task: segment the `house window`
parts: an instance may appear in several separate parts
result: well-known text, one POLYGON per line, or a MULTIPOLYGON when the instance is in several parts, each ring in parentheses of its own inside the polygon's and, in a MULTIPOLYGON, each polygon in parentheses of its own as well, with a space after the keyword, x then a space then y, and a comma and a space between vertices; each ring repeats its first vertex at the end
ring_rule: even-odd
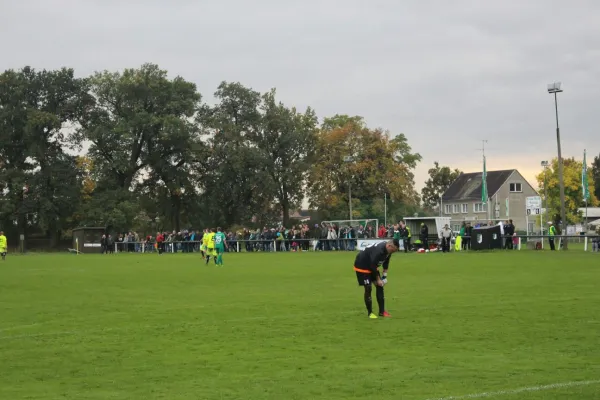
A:
POLYGON ((509 185, 509 189, 511 193, 518 193, 522 192, 522 184, 520 183, 510 183, 509 185))
POLYGON ((462 213, 464 214, 468 213, 468 204, 464 203, 466 204, 462 204, 462 213))
POLYGON ((475 203, 473 209, 475 213, 482 213, 487 211, 487 209, 486 204, 482 203, 475 203))
POLYGON ((452 212, 452 210, 451 205, 447 204, 445 206, 445 214, 451 214, 452 212))
POLYGON ((454 204, 453 206, 454 214, 456 214, 460 213, 460 204, 454 204))
POLYGON ((461 228, 461 225, 452 225, 452 230, 455 232, 459 232, 461 228))

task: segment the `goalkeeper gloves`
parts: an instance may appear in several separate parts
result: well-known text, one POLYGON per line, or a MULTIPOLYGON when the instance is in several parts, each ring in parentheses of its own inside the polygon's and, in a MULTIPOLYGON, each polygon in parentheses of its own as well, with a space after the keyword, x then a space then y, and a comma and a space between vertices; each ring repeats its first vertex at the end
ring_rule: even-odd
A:
POLYGON ((383 280, 384 285, 387 284, 387 274, 384 273, 382 277, 382 282, 383 280))

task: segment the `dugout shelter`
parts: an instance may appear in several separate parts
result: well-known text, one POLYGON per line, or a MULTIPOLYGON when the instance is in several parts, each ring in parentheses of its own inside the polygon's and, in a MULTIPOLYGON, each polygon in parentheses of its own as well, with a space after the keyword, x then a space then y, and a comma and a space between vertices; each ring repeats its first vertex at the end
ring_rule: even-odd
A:
POLYGON ((103 227, 79 227, 72 230, 73 249, 77 250, 78 253, 89 254, 101 253, 102 251, 101 240, 107 229, 103 227))
POLYGON ((413 242, 419 238, 420 231, 422 222, 427 225, 429 234, 428 239, 431 243, 435 243, 441 236, 441 232, 445 224, 450 225, 451 217, 407 217, 403 219, 410 230, 412 236, 413 242))

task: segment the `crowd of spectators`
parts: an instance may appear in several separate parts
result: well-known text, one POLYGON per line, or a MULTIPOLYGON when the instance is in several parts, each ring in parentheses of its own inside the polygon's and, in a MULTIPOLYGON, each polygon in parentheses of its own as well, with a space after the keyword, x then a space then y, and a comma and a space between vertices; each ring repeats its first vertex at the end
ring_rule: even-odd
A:
MULTIPOLYGON (((227 243, 227 251, 235 252, 240 251, 252 252, 291 251, 334 251, 344 250, 353 251, 356 247, 356 240, 365 238, 392 238, 394 230, 392 225, 385 226, 381 224, 379 228, 372 225, 363 225, 359 224, 355 226, 320 223, 311 227, 307 224, 299 224, 289 228, 283 227, 256 229, 240 229, 236 231, 226 231, 227 243)), ((123 252, 156 252, 156 235, 141 236, 135 231, 113 234, 103 235, 101 245, 104 253, 123 252)), ((165 247, 165 252, 199 252, 203 232, 199 230, 182 230, 184 231, 159 232, 164 237, 165 247)))

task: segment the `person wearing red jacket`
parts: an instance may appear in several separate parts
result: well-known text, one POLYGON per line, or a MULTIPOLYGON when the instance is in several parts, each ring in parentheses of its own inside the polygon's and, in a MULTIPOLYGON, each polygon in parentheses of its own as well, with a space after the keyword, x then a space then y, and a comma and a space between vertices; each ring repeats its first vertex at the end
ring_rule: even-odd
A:
POLYGON ((387 235, 387 231, 384 225, 382 224, 381 224, 378 231, 378 238, 385 238, 387 235))
POLYGON ((161 255, 164 251, 164 241, 165 239, 164 234, 160 233, 162 232, 157 232, 156 240, 157 244, 158 254, 161 255))

